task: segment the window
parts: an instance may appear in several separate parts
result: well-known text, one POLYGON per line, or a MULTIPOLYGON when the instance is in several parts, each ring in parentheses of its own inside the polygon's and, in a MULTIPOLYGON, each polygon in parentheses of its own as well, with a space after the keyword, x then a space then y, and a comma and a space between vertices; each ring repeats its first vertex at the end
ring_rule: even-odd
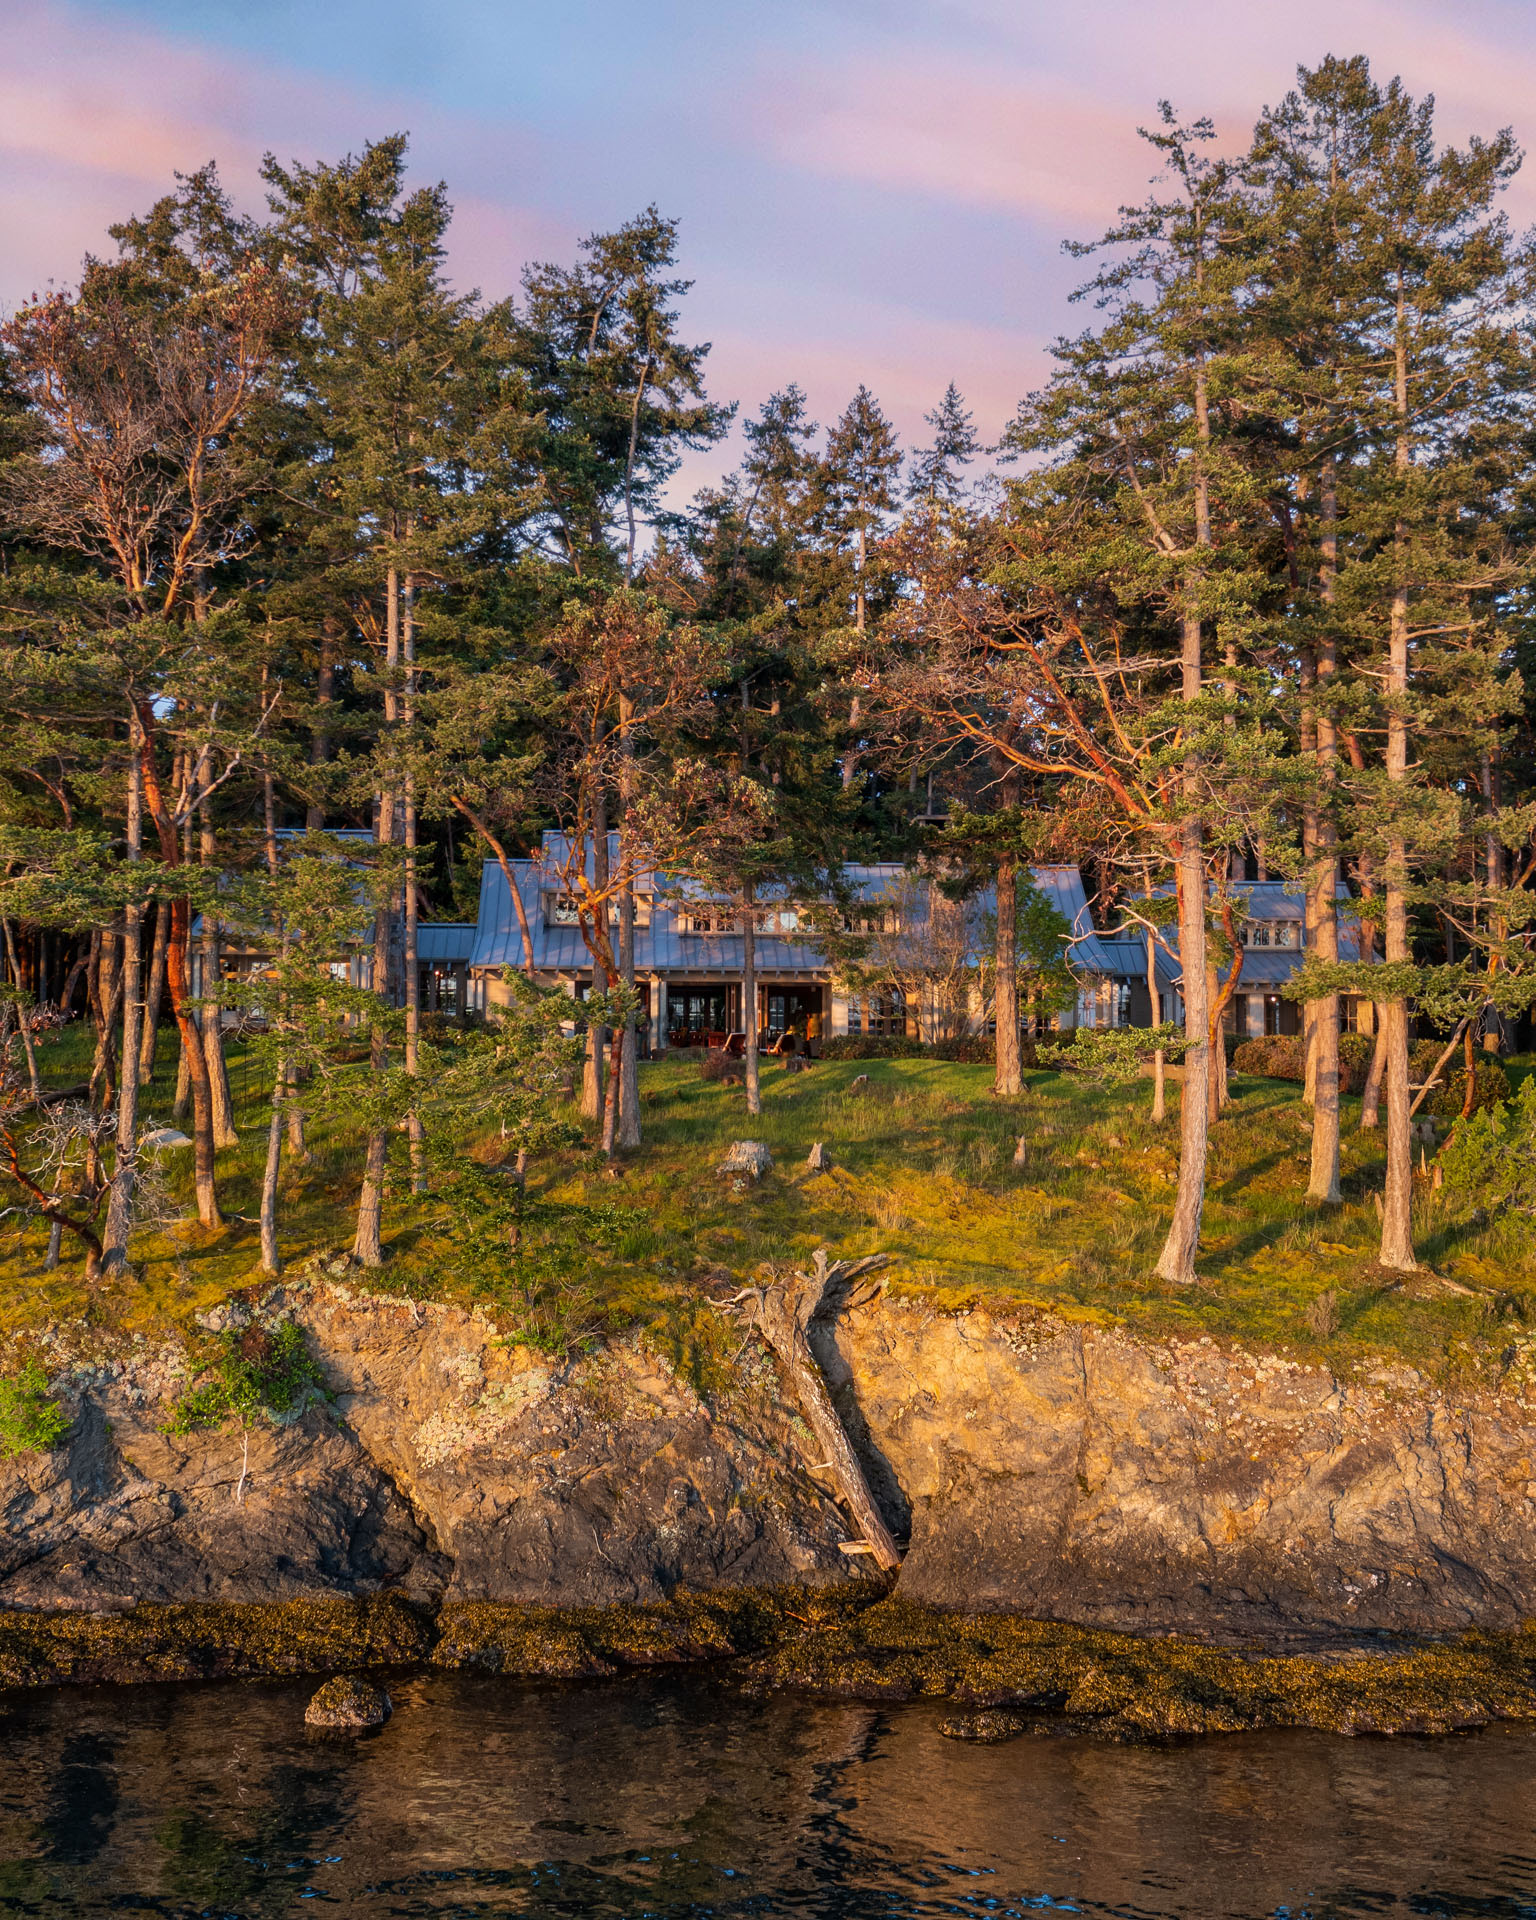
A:
POLYGON ((875 994, 849 1000, 848 1030, 851 1035, 863 1034, 904 1037, 907 1032, 907 1013, 904 995, 898 987, 891 986, 875 994))
POLYGON ((735 934, 740 931, 738 918, 732 910, 725 908, 689 909, 679 917, 678 931, 685 934, 718 936, 735 934))
POLYGON ((762 918, 761 929, 765 934, 784 937, 795 934, 800 928, 800 914, 795 908, 781 908, 768 913, 762 918))
POLYGON ((1251 923, 1243 929, 1243 944, 1250 949, 1275 949, 1297 951, 1304 945, 1302 922, 1298 920, 1278 920, 1251 923))
MULTIPOLYGON (((544 896, 545 925, 553 927, 575 927, 579 925, 577 896, 567 893, 558 894, 550 893, 544 896)), ((636 899, 635 925, 641 927, 650 925, 650 902, 644 899, 636 899)), ((608 903, 608 918, 610 926, 617 926, 619 918, 619 906, 616 899, 608 903)))

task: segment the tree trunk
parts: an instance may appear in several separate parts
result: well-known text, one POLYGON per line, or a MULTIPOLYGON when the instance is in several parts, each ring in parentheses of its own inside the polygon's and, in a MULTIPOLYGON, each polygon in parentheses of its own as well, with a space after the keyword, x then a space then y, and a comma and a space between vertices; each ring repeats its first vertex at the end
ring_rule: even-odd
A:
POLYGON ((217 1198, 213 1123, 212 1090, 202 1040, 189 1006, 188 955, 192 919, 190 902, 184 895, 172 902, 172 917, 167 956, 167 982, 179 1036, 182 1063, 187 1074, 192 1108, 194 1147, 194 1175, 199 1221, 210 1229, 222 1224, 217 1198))
MULTIPOLYGON (((603 1123, 607 1109, 604 1069, 609 1036, 606 1028, 589 1027, 587 1054, 584 1068, 581 1111, 585 1119, 603 1123)), ((607 916, 606 892, 609 878, 606 801, 598 796, 592 807, 594 879, 601 903, 597 910, 607 916)), ((596 972, 594 964, 593 984, 596 988, 596 972)))
MULTIPOLYGON (((524 902, 503 843, 490 829, 482 817, 476 814, 459 795, 453 795, 450 802, 470 823, 473 829, 489 846, 503 873, 519 928, 523 970, 528 980, 534 980, 535 974, 532 939, 524 902)), ((460 1014, 462 1022, 463 1005, 461 992, 460 1014)))
POLYGON ((189 1065, 185 1050, 178 1045, 177 1075, 173 1101, 173 1117, 179 1121, 187 1117, 191 1102, 191 1079, 189 1065))
MULTIPOLYGON (((31 1021, 32 1010, 22 1000, 18 1000, 16 1008, 18 1025, 28 1069, 30 1099, 35 1104, 41 1101, 42 1093, 31 1021)), ((3 922, 5 948, 14 984, 19 994, 24 991, 22 974, 10 919, 6 917, 3 922)))
POLYGON ((152 1081, 156 1062, 161 1013, 165 992, 169 912, 164 903, 158 903, 155 912, 155 923, 140 1039, 138 1077, 141 1086, 148 1086, 152 1081))
MULTIPOLYGON (((1151 1025, 1155 1027, 1161 1024, 1160 994, 1155 964, 1156 944, 1154 934, 1149 931, 1146 936, 1147 978, 1151 1025)), ((1151 1118, 1154 1123, 1161 1124, 1166 1119, 1166 1056, 1163 1049, 1154 1051, 1154 1094, 1151 1118)), ((1150 894, 1150 880, 1147 888, 1150 894)))
MULTIPOLYGON (((362 1265, 373 1269, 383 1264, 381 1233, 383 1189, 389 1138, 384 1126, 376 1123, 370 1130, 365 1143, 364 1170, 358 1205, 353 1253, 362 1265)), ((391 907, 390 888, 384 885, 376 911, 371 989, 376 998, 387 1004, 390 994, 391 907)), ((381 1019, 373 1019, 370 1028, 370 1072, 376 1083, 387 1067, 386 1031, 381 1019)), ((390 845, 393 821, 393 796, 386 793, 379 798, 375 829, 377 845, 390 845)))
POLYGON ((1009 853, 1000 860, 996 879, 995 1004, 995 1061, 994 1094, 1013 1097, 1022 1091, 1017 958, 1017 894, 1018 872, 1016 857, 1009 853))
POLYGON ((275 1276, 281 1272, 277 1235, 277 1200, 283 1140, 283 1091, 287 1084, 288 1064, 281 1060, 276 1069, 272 1110, 269 1124, 260 1205, 261 1266, 263 1272, 275 1276))
POLYGON ((1208 960, 1206 975, 1206 989, 1211 1045, 1208 1079, 1208 1121, 1213 1124, 1223 1112, 1228 1096, 1225 1041, 1221 1022, 1223 1010, 1219 1007, 1220 985, 1217 967, 1208 960))
MULTIPOLYGON (((330 743, 327 723, 328 709, 334 698, 335 660, 340 644, 340 623, 333 614, 322 619, 315 698, 311 714, 310 764, 318 768, 330 759, 330 743)), ((324 808, 312 800, 306 807, 305 831, 318 831, 324 827, 324 808)))
MULTIPOLYGON (((1181 970, 1187 1042, 1180 1110, 1181 1140, 1178 1185, 1173 1218, 1156 1270, 1160 1277, 1177 1284, 1193 1284, 1202 1217, 1208 1139, 1209 1049, 1207 989, 1205 876, 1202 829, 1195 811, 1200 799, 1198 766, 1191 760, 1184 775, 1185 804, 1190 810, 1180 830, 1177 874, 1181 970)), ((1184 618, 1182 638, 1182 689, 1185 702, 1193 702, 1201 695, 1201 621, 1193 612, 1184 618)))
MULTIPOLYGON (((405 1024, 404 1061, 407 1077, 414 1083, 407 1121, 413 1193, 420 1195, 427 1191, 424 1130, 414 1084, 420 1077, 419 905, 416 888, 417 823, 414 770, 408 761, 404 779, 404 926, 405 1024)), ((401 631, 405 682, 401 715, 409 738, 415 728, 415 583, 413 574, 407 573, 403 585, 401 631)))
MULTIPOLYGON (((1338 960, 1338 857, 1333 795, 1338 750, 1336 725, 1328 704, 1329 688, 1337 669, 1336 641, 1327 633, 1318 643, 1316 680, 1318 695, 1315 724, 1318 794, 1315 810, 1315 864, 1309 875, 1309 934, 1319 961, 1330 965, 1338 960)), ((1308 1198, 1320 1204, 1339 1205, 1340 1095, 1340 998, 1336 992, 1314 1001, 1313 1119, 1308 1198)), ((1335 604, 1338 542, 1335 462, 1331 455, 1323 464, 1320 486, 1321 552, 1320 579, 1322 601, 1329 609, 1335 604)))
POLYGON ((757 977, 755 947, 754 890, 749 882, 742 890, 743 972, 742 976, 744 1047, 744 1072, 747 1113, 753 1117, 762 1114, 757 1009, 757 977))
MULTIPOLYGON (((1412 1176, 1407 1003, 1400 995, 1386 1002, 1387 1161, 1379 1264, 1395 1271, 1413 1271, 1418 1267, 1412 1242, 1411 1204, 1412 1176)), ((1386 776, 1390 788, 1403 789, 1408 783, 1409 600, 1405 529, 1399 520, 1395 538, 1397 580, 1391 604, 1386 692, 1387 713, 1386 776)), ((1384 876, 1384 944, 1386 964, 1407 964, 1410 959, 1406 897, 1408 858, 1406 839, 1397 815, 1390 820, 1384 876)), ((1395 464, 1397 472, 1405 477, 1409 466, 1407 368, 1404 294, 1400 275, 1396 351, 1396 400, 1399 425, 1395 464)), ((1406 803, 1407 794, 1399 791, 1392 798, 1399 809, 1406 803)))
MULTIPOLYGON (((377 1268, 383 1264, 381 1231, 383 1192, 389 1137, 384 1125, 377 1123, 368 1131, 352 1253, 364 1267, 377 1268)), ((382 1010, 393 1002, 392 966, 394 893, 392 880, 381 878, 375 917, 371 990, 382 1010)), ((399 718, 399 702, 393 679, 400 662, 401 600, 399 570, 391 564, 386 573, 386 682, 384 700, 386 728, 393 729, 399 718)), ((375 844, 382 849, 393 845, 395 794, 388 788, 376 796, 375 844)), ((377 1085, 387 1066, 387 1039, 381 1017, 370 1024, 370 1073, 377 1085)))
MULTIPOLYGON (((633 702, 622 693, 619 702, 620 750, 621 850, 625 879, 619 902, 619 972, 621 984, 632 990, 635 985, 635 894, 627 844, 629 807, 633 804, 632 744, 633 702)), ((636 1014, 627 1014, 618 1056, 619 1077, 617 1131, 618 1146, 633 1151, 641 1146, 641 1121, 638 1094, 638 1052, 636 1014)))
POLYGON ((755 1322, 784 1367, 798 1403, 841 1500, 881 1571, 895 1571, 901 1555, 870 1491, 861 1466, 828 1391, 825 1379, 806 1334, 812 1318, 834 1316, 854 1278, 883 1262, 884 1255, 829 1267, 825 1250, 817 1250, 815 1276, 799 1276, 800 1285, 772 1286, 741 1296, 754 1304, 755 1322))
MULTIPOLYGON (((367 1137, 362 1185, 360 1191, 353 1247, 354 1257, 366 1268, 379 1268, 383 1263, 381 1231, 383 1189, 386 1167, 388 1140, 387 1131, 375 1127, 367 1137)), ((370 1049, 370 1062, 375 1072, 383 1072, 384 1054, 382 1030, 375 1027, 370 1049)))
MULTIPOLYGON (((118 1099, 114 1166, 103 1238, 103 1268, 110 1273, 126 1266, 138 1148, 139 1024, 141 1009, 141 907, 134 901, 125 908, 124 916, 121 1072, 118 1099)), ((139 731, 136 714, 131 722, 132 742, 128 775, 126 850, 129 864, 139 863, 142 846, 142 796, 139 731)))
MULTIPOLYGON (((239 1145, 232 1114, 232 1101, 225 1058, 221 1000, 221 969, 219 927, 211 915, 205 913, 201 945, 203 966, 201 1029, 211 1088, 215 1148, 225 1149, 239 1145)), ((211 819, 206 802, 201 809, 199 861, 206 868, 215 865, 216 851, 211 819)))
POLYGON ((94 964, 87 976, 96 1035, 96 1045, 90 1079, 90 1099, 92 1106, 104 1111, 115 1102, 117 1076, 115 1028, 120 1005, 122 945, 120 924, 93 936, 94 964))

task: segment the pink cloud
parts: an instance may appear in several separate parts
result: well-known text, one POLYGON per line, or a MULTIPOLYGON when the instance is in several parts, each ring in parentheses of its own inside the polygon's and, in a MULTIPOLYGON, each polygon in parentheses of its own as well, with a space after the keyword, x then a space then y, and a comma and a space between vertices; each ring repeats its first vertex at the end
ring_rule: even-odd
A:
MULTIPOLYGON (((12 0, 10 44, 27 46, 28 60, 0 68, 0 159, 10 187, 0 204, 0 305, 12 306, 49 281, 69 284, 85 251, 110 252, 106 225, 144 208, 182 173, 215 158, 235 200, 255 211, 263 205, 258 169, 262 153, 334 158, 388 132, 410 130, 415 177, 449 176, 451 184, 501 170, 527 153, 529 142, 513 127, 484 128, 468 117, 449 118, 415 101, 348 86, 254 59, 215 53, 166 34, 116 25, 53 0, 12 0)), ((572 236, 551 219, 515 202, 458 194, 451 243, 464 284, 481 281, 496 294, 511 289, 528 250, 568 250, 572 236)))
MULTIPOLYGON (((1486 17, 1498 33, 1483 32, 1466 11, 1368 0, 1293 0, 1283 8, 1210 0, 1122 0, 1085 9, 1019 8, 1009 0, 953 0, 947 10, 989 30, 982 42, 973 31, 951 34, 949 45, 976 48, 964 54, 914 47, 893 54, 869 53, 762 90, 772 102, 757 129, 779 159, 823 174, 1023 214, 1064 232, 1089 230, 1141 196, 1156 159, 1135 135, 1165 95, 1185 117, 1209 113, 1228 147, 1242 143, 1262 106, 1289 90, 1298 60, 1313 65, 1327 53, 1367 53, 1380 80, 1399 73, 1412 93, 1436 95, 1441 139, 1456 144, 1514 122, 1517 135, 1536 133, 1527 104, 1536 94, 1536 33, 1510 33, 1511 17, 1486 17)), ((1520 220, 1536 214, 1535 166, 1509 194, 1509 211, 1520 220)))
POLYGON ((1056 76, 1035 71, 987 77, 959 61, 863 60, 780 93, 765 129, 780 159, 832 174, 969 203, 1047 215, 1073 222, 1096 217, 1126 195, 1118 184, 1145 174, 1133 125, 1122 110, 1056 76))

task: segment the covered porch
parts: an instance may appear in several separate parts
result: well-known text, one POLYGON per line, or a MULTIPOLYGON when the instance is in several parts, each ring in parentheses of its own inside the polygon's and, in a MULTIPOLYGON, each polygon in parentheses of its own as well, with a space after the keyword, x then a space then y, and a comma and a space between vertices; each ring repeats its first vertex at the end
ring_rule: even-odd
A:
MULTIPOLYGON (((744 1044, 746 1032, 746 986, 740 979, 657 976, 649 998, 657 1013, 652 1028, 654 1050, 744 1044)), ((830 988, 825 981, 787 980, 771 977, 756 982, 756 1026, 760 1051, 790 1050, 786 1038, 792 1035, 797 1051, 811 1050, 828 1033, 830 988)))

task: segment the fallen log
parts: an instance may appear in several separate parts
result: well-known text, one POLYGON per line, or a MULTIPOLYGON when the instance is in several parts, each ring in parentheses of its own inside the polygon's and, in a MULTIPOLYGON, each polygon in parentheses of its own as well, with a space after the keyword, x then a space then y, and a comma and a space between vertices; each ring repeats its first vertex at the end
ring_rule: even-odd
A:
POLYGON ((802 1412, 824 1456, 823 1466, 832 1473, 838 1496, 863 1538, 859 1544, 845 1543, 845 1551, 868 1551, 883 1570, 892 1571, 900 1565, 900 1552, 879 1511, 808 1340, 807 1329, 814 1318, 834 1318, 847 1302, 854 1280, 884 1264, 888 1256, 880 1254, 849 1262, 829 1263, 825 1249, 816 1250, 812 1274, 795 1274, 783 1283, 741 1290, 729 1305, 761 1333, 786 1370, 802 1412))

